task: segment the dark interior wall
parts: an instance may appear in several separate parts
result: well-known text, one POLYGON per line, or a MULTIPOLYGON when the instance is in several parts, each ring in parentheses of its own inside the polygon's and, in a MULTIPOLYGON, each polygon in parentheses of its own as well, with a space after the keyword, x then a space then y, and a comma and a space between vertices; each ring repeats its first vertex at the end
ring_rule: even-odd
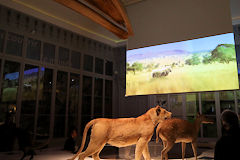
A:
POLYGON ((119 117, 127 117, 138 116, 146 112, 146 110, 154 106, 148 106, 149 104, 149 99, 148 101, 149 96, 133 96, 125 97, 126 87, 126 49, 125 47, 121 47, 116 49, 115 57, 116 61, 116 73, 115 71, 116 82, 115 80, 116 85, 115 89, 117 90, 117 94, 116 99, 118 106, 119 107, 113 107, 117 110, 119 117))

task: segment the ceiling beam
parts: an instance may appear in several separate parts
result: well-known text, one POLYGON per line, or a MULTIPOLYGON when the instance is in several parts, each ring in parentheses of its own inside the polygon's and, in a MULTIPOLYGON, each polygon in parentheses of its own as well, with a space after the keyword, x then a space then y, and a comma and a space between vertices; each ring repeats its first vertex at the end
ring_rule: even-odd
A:
POLYGON ((120 38, 123 39, 127 39, 128 37, 128 32, 125 31, 119 28, 107 20, 102 16, 86 6, 74 0, 54 0, 57 2, 79 13, 89 18, 97 23, 101 25, 116 35, 120 38))
POLYGON ((122 17, 125 23, 125 27, 127 28, 128 32, 128 36, 134 35, 133 34, 133 32, 132 27, 129 20, 127 15, 126 12, 125 8, 123 7, 121 3, 117 0, 112 0, 113 3, 118 10, 122 17))
POLYGON ((118 23, 108 15, 106 14, 102 11, 96 7, 89 3, 85 0, 77 0, 80 2, 96 12, 102 16, 110 22, 115 25, 119 28, 125 31, 127 31, 127 29, 123 26, 118 23))

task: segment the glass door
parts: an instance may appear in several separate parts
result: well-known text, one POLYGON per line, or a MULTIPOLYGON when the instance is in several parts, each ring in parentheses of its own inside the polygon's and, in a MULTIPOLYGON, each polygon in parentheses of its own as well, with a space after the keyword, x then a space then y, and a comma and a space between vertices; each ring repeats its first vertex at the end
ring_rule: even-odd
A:
POLYGON ((193 122, 195 120, 196 116, 199 111, 199 98, 198 93, 190 93, 186 94, 186 114, 187 120, 193 122))
POLYGON ((41 67, 40 72, 40 76, 39 95, 39 105, 37 125, 37 131, 36 129, 37 134, 36 138, 39 139, 45 139, 49 137, 50 121, 50 111, 51 103, 52 91, 53 83, 52 85, 53 79, 53 70, 48 68, 41 67))
POLYGON ((181 118, 182 120, 183 116, 183 105, 182 94, 170 94, 169 104, 170 106, 170 111, 172 112, 172 116, 177 118, 181 118))
POLYGON ((11 106, 15 106, 16 109, 17 97, 17 96, 19 85, 19 81, 20 63, 9 61, 5 61, 3 72, 2 83, 1 93, 0 100, 0 118, 2 122, 10 123, 15 125, 16 123, 16 114, 9 114, 9 107, 11 106))
POLYGON ((103 79, 99 78, 95 78, 94 85, 94 118, 98 118, 102 117, 103 111, 103 79))
POLYGON ((83 77, 82 94, 82 118, 81 123, 82 121, 81 125, 83 126, 81 126, 82 132, 85 126, 91 119, 92 109, 91 110, 92 102, 92 77, 84 76, 83 77))
POLYGON ((230 110, 235 111, 235 100, 234 91, 221 91, 220 93, 219 91, 220 106, 220 112, 222 113, 225 109, 229 109, 230 110))
POLYGON ((57 74, 56 92, 55 108, 54 133, 54 137, 64 137, 65 131, 65 124, 66 112, 67 94, 68 75, 67 72, 59 71, 58 71, 57 74))
POLYGON ((80 76, 79 74, 75 74, 71 73, 70 76, 70 81, 69 98, 68 116, 68 129, 77 128, 81 124, 78 124, 78 119, 80 115, 78 115, 79 98, 80 84, 80 76))
POLYGON ((214 120, 215 121, 214 124, 203 124, 203 137, 208 138, 216 138, 217 136, 217 131, 216 114, 215 96, 215 92, 203 92, 205 93, 201 93, 202 112, 202 114, 203 114, 208 117, 214 120))
POLYGON ((22 95, 21 112, 20 121, 21 127, 29 131, 29 132, 33 132, 34 130, 34 124, 35 120, 34 119, 36 108, 37 91, 38 87, 38 77, 39 67, 31 65, 26 64, 24 69, 23 84, 22 95))

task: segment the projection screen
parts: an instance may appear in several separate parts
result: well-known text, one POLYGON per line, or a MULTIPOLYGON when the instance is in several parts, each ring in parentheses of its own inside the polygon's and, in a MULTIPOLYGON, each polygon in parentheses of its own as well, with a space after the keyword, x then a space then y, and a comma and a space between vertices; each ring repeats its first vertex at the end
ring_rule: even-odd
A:
POLYGON ((233 33, 224 34, 191 40, 153 46, 130 50, 127 51, 126 80, 126 95, 142 95, 155 94, 170 93, 193 92, 205 91, 226 90, 238 89, 239 86, 238 81, 238 72, 237 68, 235 46, 233 33))
POLYGON ((168 93, 196 92, 203 91, 230 90, 239 88, 234 40, 229 0, 193 0, 171 0, 167 1, 155 0, 145 0, 135 5, 131 5, 126 8, 134 31, 134 36, 128 39, 126 61, 126 96, 133 95, 163 94, 168 93))

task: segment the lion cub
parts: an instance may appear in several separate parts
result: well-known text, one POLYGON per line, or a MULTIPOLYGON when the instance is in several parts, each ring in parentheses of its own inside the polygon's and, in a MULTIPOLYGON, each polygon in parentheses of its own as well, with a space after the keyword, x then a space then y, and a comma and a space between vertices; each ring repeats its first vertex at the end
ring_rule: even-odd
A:
POLYGON ((100 160, 99 155, 100 152, 103 148, 106 143, 118 147, 123 147, 131 145, 136 144, 135 155, 135 160, 140 160, 143 153, 143 155, 146 160, 150 160, 150 155, 148 149, 148 144, 153 134, 155 126, 159 123, 166 119, 170 118, 172 113, 159 106, 150 109, 144 114, 136 118, 122 118, 114 119, 100 118, 89 121, 85 127, 83 135, 82 143, 80 148, 76 155, 75 155, 70 159, 73 160, 79 156, 79 160, 84 160, 84 158, 88 156, 92 156, 95 160, 100 160), (86 136, 88 131, 90 127, 92 127, 90 139, 87 149, 83 153, 82 151, 85 144, 86 136))

